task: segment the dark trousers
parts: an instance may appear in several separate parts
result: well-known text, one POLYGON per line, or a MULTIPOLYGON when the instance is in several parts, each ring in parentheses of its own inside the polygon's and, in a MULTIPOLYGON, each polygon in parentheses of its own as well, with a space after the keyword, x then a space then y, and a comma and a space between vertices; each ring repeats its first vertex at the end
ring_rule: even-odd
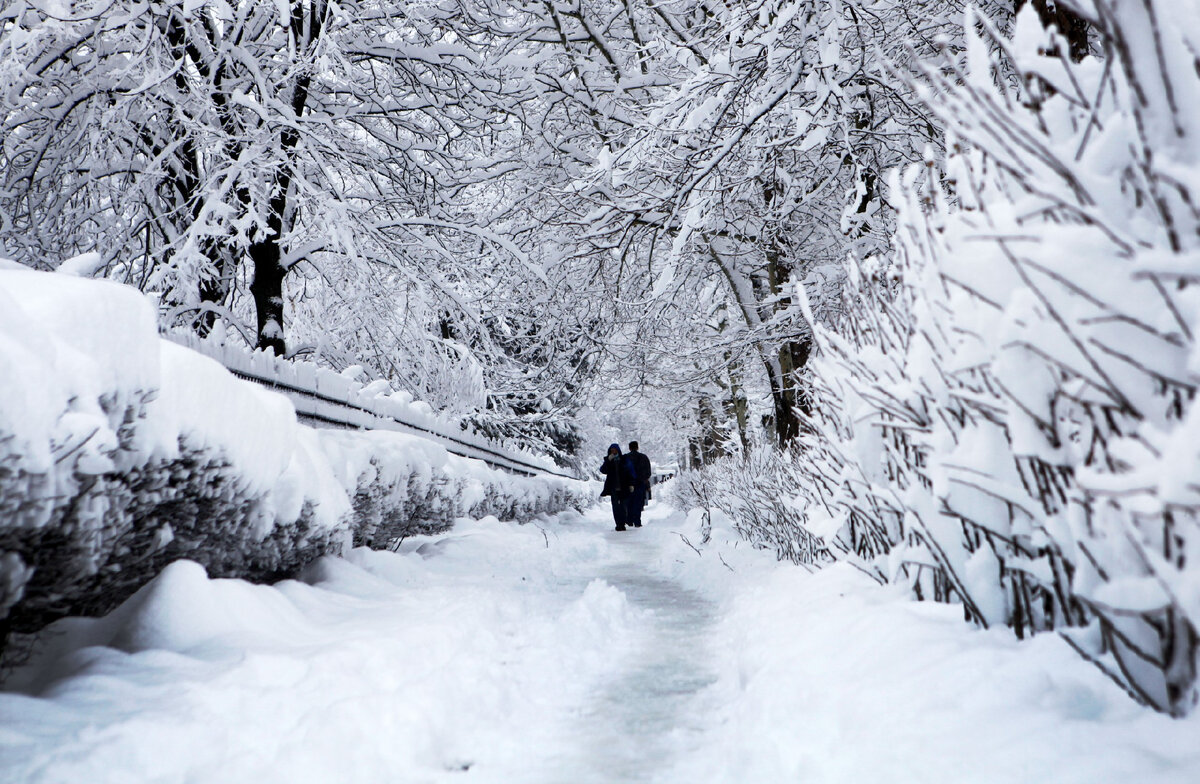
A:
POLYGON ((642 526, 641 515, 646 502, 646 489, 643 487, 638 487, 627 498, 627 505, 626 520, 627 524, 635 526, 642 526))
POLYGON ((617 530, 622 530, 626 527, 628 506, 627 505, 627 497, 623 496, 611 495, 611 501, 614 520, 617 530))

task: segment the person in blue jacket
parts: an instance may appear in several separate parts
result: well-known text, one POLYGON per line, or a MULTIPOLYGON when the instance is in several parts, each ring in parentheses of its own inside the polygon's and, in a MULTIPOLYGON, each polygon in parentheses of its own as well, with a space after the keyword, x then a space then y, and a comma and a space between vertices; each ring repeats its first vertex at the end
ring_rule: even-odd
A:
POLYGON ((626 524, 635 527, 642 527, 641 516, 645 505, 650 496, 651 489, 652 467, 649 458, 639 451, 638 441, 632 441, 628 443, 629 451, 626 456, 632 478, 632 484, 633 488, 627 500, 627 515, 626 524))
POLYGON ((610 497, 616 531, 626 531, 628 499, 634 488, 634 482, 630 465, 617 443, 610 445, 606 456, 600 468, 600 472, 605 475, 605 482, 601 497, 610 497))

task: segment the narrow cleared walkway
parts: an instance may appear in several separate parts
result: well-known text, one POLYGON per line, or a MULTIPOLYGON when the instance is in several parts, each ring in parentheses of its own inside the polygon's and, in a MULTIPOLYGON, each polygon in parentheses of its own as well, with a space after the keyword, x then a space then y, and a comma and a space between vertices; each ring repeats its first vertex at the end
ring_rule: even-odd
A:
POLYGON ((606 534, 622 557, 591 574, 577 575, 576 592, 593 579, 600 579, 623 593, 628 603, 646 619, 646 633, 633 648, 612 652, 626 661, 614 679, 593 694, 593 701, 579 710, 560 750, 545 761, 548 769, 535 777, 538 782, 578 782, 582 784, 615 784, 619 782, 661 782, 675 759, 694 745, 705 723, 694 704, 698 693, 716 679, 710 665, 708 638, 717 613, 712 601, 657 572, 654 568, 675 516, 648 514, 645 528, 606 534))

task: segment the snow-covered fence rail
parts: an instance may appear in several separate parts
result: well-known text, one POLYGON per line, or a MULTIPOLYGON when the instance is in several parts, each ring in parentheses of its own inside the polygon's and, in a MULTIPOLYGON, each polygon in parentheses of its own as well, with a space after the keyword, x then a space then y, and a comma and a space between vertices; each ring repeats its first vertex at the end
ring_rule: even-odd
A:
POLYGON ((217 360, 236 376, 285 395, 292 403, 300 420, 316 427, 336 427, 348 429, 387 430, 409 433, 434 440, 453 454, 480 460, 495 468, 527 476, 548 474, 564 478, 576 478, 554 466, 549 459, 517 450, 461 428, 453 421, 436 414, 428 404, 413 400, 409 393, 393 391, 385 381, 377 380, 364 384, 350 375, 335 372, 310 362, 282 359, 271 353, 260 351, 251 352, 216 339, 203 339, 191 332, 167 332, 163 337, 217 360))

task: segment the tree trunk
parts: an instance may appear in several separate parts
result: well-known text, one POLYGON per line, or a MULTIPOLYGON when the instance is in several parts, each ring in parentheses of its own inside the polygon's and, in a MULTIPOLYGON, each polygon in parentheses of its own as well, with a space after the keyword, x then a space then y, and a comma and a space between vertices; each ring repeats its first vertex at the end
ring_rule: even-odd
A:
MULTIPOLYGON (((208 249, 206 254, 210 259, 214 259, 217 274, 212 276, 201 276, 199 287, 199 297, 202 306, 225 306, 233 286, 235 263, 232 257, 226 252, 214 246, 208 249)), ((211 309, 202 307, 194 326, 196 331, 201 337, 205 337, 212 331, 217 319, 217 313, 211 309)))
POLYGON ((250 288, 255 303, 257 315, 257 348, 273 350, 277 356, 285 356, 283 283, 286 272, 282 265, 281 250, 278 233, 262 241, 253 243, 249 249, 249 255, 254 265, 254 276, 250 288))
MULTIPOLYGON (((288 270, 283 263, 283 246, 285 233, 294 219, 290 200, 292 177, 291 167, 301 134, 292 124, 280 131, 279 143, 281 160, 285 163, 276 171, 267 219, 267 236, 249 246, 249 255, 255 266, 254 280, 250 287, 256 305, 258 333, 257 347, 263 349, 272 348, 279 357, 285 355, 283 282, 288 270)), ((314 46, 323 31, 327 12, 327 4, 322 0, 315 0, 309 4, 297 3, 293 5, 290 27, 298 48, 314 46)), ((309 74, 296 78, 290 101, 293 117, 298 121, 305 113, 311 82, 309 74)))
POLYGON ((697 418, 699 426, 699 433, 691 438, 689 444, 690 467, 697 468, 702 467, 716 460, 726 456, 723 440, 712 399, 703 396, 698 402, 697 418))
POLYGON ((811 350, 811 344, 807 341, 787 341, 779 348, 780 372, 782 382, 776 401, 777 420, 776 424, 780 445, 785 447, 800 434, 800 415, 812 415, 811 402, 801 385, 800 374, 806 366, 811 350))
MULTIPOLYGON (((777 438, 781 447, 787 447, 800 433, 800 414, 811 415, 811 404, 801 386, 800 375, 804 369, 811 351, 811 343, 806 340, 787 340, 780 345, 777 354, 777 369, 768 367, 768 376, 777 376, 770 379, 775 413, 774 424, 777 438)), ((786 261, 780 248, 772 247, 767 250, 767 274, 771 293, 776 299, 775 311, 780 312, 792 307, 791 297, 781 296, 783 288, 789 281, 792 270, 786 261)))
MULTIPOLYGON (((274 350, 277 356, 285 356, 284 307, 283 285, 287 270, 283 264, 283 239, 288 221, 291 175, 287 169, 280 169, 274 178, 273 191, 269 204, 266 236, 250 245, 248 253, 254 265, 254 276, 250 288, 256 307, 258 336, 257 348, 274 350)), ((290 162, 291 154, 298 140, 298 134, 289 129, 281 133, 281 146, 284 158, 290 162)))
POLYGON ((726 412, 732 415, 737 425, 739 439, 741 443, 744 455, 749 454, 748 417, 748 402, 742 384, 739 373, 736 369, 731 357, 727 352, 726 357, 726 364, 729 376, 729 400, 726 412))

